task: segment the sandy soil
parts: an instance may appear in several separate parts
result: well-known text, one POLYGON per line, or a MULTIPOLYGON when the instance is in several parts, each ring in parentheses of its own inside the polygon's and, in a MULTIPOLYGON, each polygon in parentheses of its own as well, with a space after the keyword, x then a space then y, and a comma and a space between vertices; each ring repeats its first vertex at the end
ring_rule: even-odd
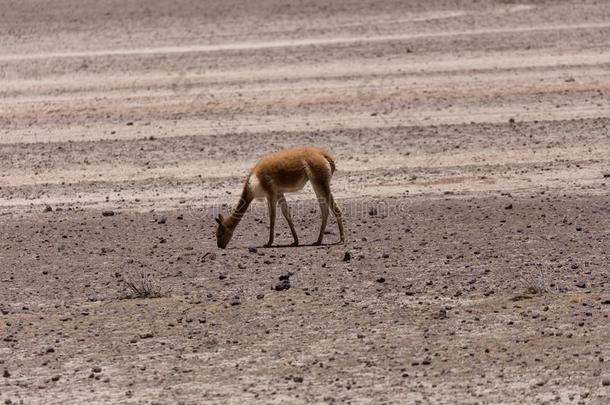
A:
MULTIPOLYGON (((347 1, 162 1, 26 0, 0 4, 0 401, 6 403, 551 403, 609 403, 610 392, 610 3, 603 1, 347 1), (262 154, 295 145, 316 145, 332 150, 338 161, 332 188, 345 214, 349 243, 338 246, 335 222, 329 223, 326 246, 283 247, 292 241, 285 222, 279 217, 278 247, 265 249, 267 219, 264 204, 255 203, 226 251, 215 248, 213 214, 227 212, 236 202, 245 172, 262 154), (156 299, 129 299, 125 280, 136 280, 142 272, 162 295, 156 299), (279 277, 288 278, 290 289, 278 289, 279 277)), ((316 237, 319 215, 309 187, 289 197, 301 242, 310 243, 316 237)))

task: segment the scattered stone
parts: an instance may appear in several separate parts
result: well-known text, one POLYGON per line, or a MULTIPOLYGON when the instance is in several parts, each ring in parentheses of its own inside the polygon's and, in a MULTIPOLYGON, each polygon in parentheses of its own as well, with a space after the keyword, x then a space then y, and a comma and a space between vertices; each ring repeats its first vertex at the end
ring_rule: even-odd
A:
POLYGON ((384 283, 386 281, 384 277, 380 277, 376 279, 376 282, 380 283, 384 283))
POLYGON ((371 207, 370 209, 369 207, 368 214, 371 216, 376 216, 378 213, 378 211, 376 207, 371 207))
POLYGON ((102 211, 102 216, 107 217, 113 216, 115 215, 114 211, 110 210, 104 210, 106 211, 102 211))
POLYGON ((277 291, 282 291, 287 290, 291 287, 290 282, 288 279, 285 279, 276 284, 274 288, 276 292, 277 291))
POLYGON ((157 218, 157 223, 160 224, 165 224, 167 220, 167 217, 164 216, 162 217, 158 219, 157 218))
POLYGON ((422 362, 421 364, 424 365, 430 365, 431 363, 431 362, 430 358, 425 358, 422 362))
POLYGON ((510 210, 513 209, 513 204, 511 203, 504 207, 506 210, 510 210))
POLYGON ((93 367, 92 370, 93 373, 101 373, 102 369, 101 367, 97 366, 95 367, 93 367))
POLYGON ((223 280, 226 279, 226 275, 224 274, 219 274, 219 280, 223 280))
POLYGON ((515 118, 514 117, 510 117, 509 119, 509 123, 512 124, 516 123, 515 122, 515 118))
POLYGON ((126 126, 133 126, 134 123, 132 122, 128 122, 127 121, 126 126))
POLYGON ((534 385, 534 387, 541 387, 545 385, 546 383, 546 381, 544 380, 543 380, 536 382, 534 385))
POLYGON ((149 333, 144 333, 139 335, 139 336, 141 339, 145 339, 152 338, 154 336, 153 333, 147 332, 149 333))
POLYGON ((259 294, 255 297, 260 300, 261 299, 263 299, 265 295, 263 294, 259 294))
POLYGON ((289 273, 284 274, 279 276, 279 280, 289 280, 290 276, 294 273, 287 272, 289 273))
POLYGON ((576 287, 581 288, 586 288, 586 283, 584 282, 578 282, 577 284, 576 282, 576 287))
POLYGON ((352 256, 350 252, 348 251, 346 252, 345 253, 343 259, 344 262, 350 261, 352 258, 352 256))
POLYGON ((606 300, 602 300, 601 304, 604 305, 610 305, 610 299, 604 299, 606 300))
POLYGON ((232 306, 236 306, 241 304, 240 298, 239 296, 235 296, 230 302, 231 307, 232 306))
POLYGON ((257 253, 257 248, 253 247, 249 247, 248 249, 249 253, 257 253))
POLYGON ((5 369, 3 372, 3 377, 5 378, 9 378, 11 375, 9 371, 5 369))
POLYGON ((610 173, 604 173, 603 176, 603 178, 610 178, 610 173))
POLYGON ((60 375, 56 375, 52 377, 51 380, 55 382, 60 380, 61 376, 60 375))
POLYGON ((606 378, 602 380, 602 386, 610 386, 610 378, 606 378))
POLYGON ((302 383, 304 381, 303 377, 299 376, 296 376, 293 378, 294 382, 298 383, 302 383))
POLYGON ((44 209, 43 208, 43 212, 52 212, 53 210, 51 206, 50 205, 46 205, 44 209))

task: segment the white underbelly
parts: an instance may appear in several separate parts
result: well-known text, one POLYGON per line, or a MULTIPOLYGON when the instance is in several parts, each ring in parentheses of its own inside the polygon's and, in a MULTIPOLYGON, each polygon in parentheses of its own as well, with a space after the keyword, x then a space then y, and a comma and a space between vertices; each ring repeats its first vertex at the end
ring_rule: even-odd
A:
POLYGON ((306 179, 301 182, 298 183, 291 187, 281 187, 279 191, 283 193, 288 193, 297 192, 303 189, 306 183, 307 183, 307 179, 306 179))
MULTIPOLYGON (((256 175, 252 175, 248 181, 248 186, 253 194, 255 199, 267 199, 267 194, 256 175)), ((279 187, 277 191, 280 193, 290 193, 299 191, 303 189, 308 180, 306 177, 305 179, 290 187, 279 187)))

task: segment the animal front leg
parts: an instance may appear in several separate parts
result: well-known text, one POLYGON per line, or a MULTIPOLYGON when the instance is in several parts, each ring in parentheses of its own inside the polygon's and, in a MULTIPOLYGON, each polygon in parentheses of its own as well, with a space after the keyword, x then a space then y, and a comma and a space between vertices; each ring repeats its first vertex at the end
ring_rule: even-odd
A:
POLYGON ((277 199, 275 196, 271 197, 271 196, 267 198, 268 204, 268 209, 270 220, 270 228, 269 239, 266 245, 264 246, 269 247, 273 245, 274 237, 274 231, 276 215, 276 207, 277 199))
POLYGON ((287 202, 283 194, 279 197, 278 201, 281 208, 283 215, 285 218, 290 228, 294 241, 293 246, 298 246, 299 244, 298 237, 292 220, 287 202))

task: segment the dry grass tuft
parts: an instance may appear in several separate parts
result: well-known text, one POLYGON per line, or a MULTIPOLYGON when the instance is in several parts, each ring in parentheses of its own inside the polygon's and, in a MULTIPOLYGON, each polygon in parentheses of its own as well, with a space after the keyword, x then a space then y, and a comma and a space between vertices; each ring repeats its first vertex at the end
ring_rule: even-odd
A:
POLYGON ((126 278, 123 281, 127 289, 127 296, 124 298, 158 298, 163 296, 163 293, 152 276, 143 272, 141 272, 132 277, 126 278))

